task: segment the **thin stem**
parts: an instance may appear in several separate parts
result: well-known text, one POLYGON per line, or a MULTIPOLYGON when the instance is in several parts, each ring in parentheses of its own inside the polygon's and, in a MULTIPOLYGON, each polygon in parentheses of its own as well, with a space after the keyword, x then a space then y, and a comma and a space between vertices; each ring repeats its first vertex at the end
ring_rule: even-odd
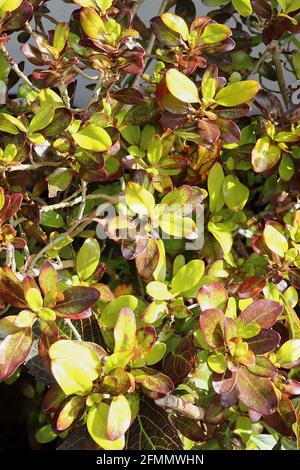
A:
POLYGON ((283 70, 281 60, 281 52, 277 41, 272 41, 271 46, 272 56, 276 71, 280 90, 286 108, 288 107, 289 99, 283 70))
POLYGON ((261 56, 257 61, 250 75, 251 76, 252 76, 258 73, 260 69, 260 68, 266 60, 269 54, 269 47, 267 47, 261 56))
POLYGON ((75 327, 70 319, 64 319, 65 324, 69 327, 74 335, 75 339, 78 341, 82 341, 82 339, 79 333, 75 327))
POLYGON ((184 401, 181 397, 173 395, 166 395, 165 397, 155 400, 156 405, 162 407, 190 418, 198 421, 204 419, 205 409, 188 402, 184 401))
POLYGON ((78 214, 78 220, 81 220, 83 216, 86 204, 86 203, 87 183, 83 180, 82 179, 81 186, 81 201, 78 214))
POLYGON ((35 91, 38 93, 40 92, 40 89, 34 85, 32 83, 24 73, 20 70, 18 66, 10 55, 4 44, 0 45, 0 50, 7 61, 11 67, 11 68, 19 77, 21 79, 26 83, 35 91))
POLYGON ((91 76, 79 68, 78 66, 74 65, 73 64, 73 69, 84 78, 88 80, 94 81, 98 79, 98 76, 91 76))
POLYGON ((61 162, 52 162, 46 161, 48 162, 38 162, 31 164, 22 164, 10 167, 5 170, 6 172, 25 171, 29 170, 29 171, 37 169, 41 167, 52 166, 61 166, 61 162))
MULTIPOLYGON (((135 88, 138 86, 141 78, 142 73, 145 71, 148 65, 151 60, 151 54, 153 50, 156 38, 156 37, 154 33, 152 33, 149 40, 147 48, 145 50, 145 55, 146 57, 145 64, 143 72, 137 75, 136 76, 133 82, 132 87, 135 88)), ((170 5, 170 0, 163 0, 158 13, 158 16, 162 15, 169 7, 170 5)))

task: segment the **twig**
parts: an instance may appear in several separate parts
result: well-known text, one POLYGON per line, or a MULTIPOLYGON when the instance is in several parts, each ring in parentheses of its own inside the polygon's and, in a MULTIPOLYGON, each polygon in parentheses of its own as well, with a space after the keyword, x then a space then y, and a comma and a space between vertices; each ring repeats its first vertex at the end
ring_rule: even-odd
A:
POLYGON ((267 58, 270 51, 269 50, 269 46, 268 46, 260 57, 257 61, 252 71, 249 76, 252 76, 258 73, 260 69, 260 68, 263 64, 267 58))
POLYGON ((54 162, 47 161, 43 162, 38 162, 31 164, 22 164, 10 167, 5 170, 6 172, 25 171, 29 170, 31 171, 37 169, 41 167, 52 166, 61 166, 61 162, 54 162))
MULTIPOLYGON (((147 48, 145 50, 145 55, 146 57, 144 69, 140 74, 136 75, 136 76, 132 84, 132 87, 135 88, 138 86, 141 78, 142 73, 145 71, 151 59, 151 54, 153 50, 156 38, 155 34, 153 33, 152 33, 149 40, 147 48)), ((170 5, 170 1, 168 0, 163 0, 160 8, 158 14, 158 16, 162 15, 168 8, 170 5)))
POLYGON ((98 76, 91 76, 86 73, 77 66, 75 65, 73 65, 73 69, 84 78, 88 80, 90 80, 94 81, 98 79, 98 76))
POLYGON ((64 319, 64 323, 70 328, 74 335, 76 340, 78 341, 82 341, 82 339, 79 333, 75 327, 70 319, 64 319))
POLYGON ((1 44, 0 49, 0 50, 7 61, 11 67, 11 68, 19 77, 21 79, 26 83, 35 91, 38 93, 40 92, 40 89, 34 85, 32 83, 24 73, 23 73, 10 55, 4 44, 1 44))
POLYGON ((272 41, 270 49, 272 52, 272 56, 273 60, 276 70, 280 91, 286 108, 288 107, 289 97, 288 97, 286 84, 282 67, 281 60, 281 52, 277 41, 272 41))
POLYGON ((87 183, 83 180, 81 182, 81 201, 78 213, 78 220, 81 220, 83 216, 86 204, 86 203, 87 183))
POLYGON ((194 420, 203 420, 204 418, 205 412, 204 408, 195 405, 190 403, 185 402, 182 398, 174 395, 169 394, 162 398, 155 400, 156 405, 160 407, 165 408, 172 411, 180 414, 190 418, 194 420))

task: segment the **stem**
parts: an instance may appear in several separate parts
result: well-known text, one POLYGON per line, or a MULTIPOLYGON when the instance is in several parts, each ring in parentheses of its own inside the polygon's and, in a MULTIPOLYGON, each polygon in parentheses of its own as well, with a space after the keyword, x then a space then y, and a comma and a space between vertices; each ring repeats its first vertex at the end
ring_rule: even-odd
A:
POLYGON ((83 180, 82 179, 81 186, 81 201, 78 214, 78 220, 81 220, 83 216, 86 204, 86 203, 87 183, 83 180))
POLYGON ((24 73, 20 70, 18 66, 10 55, 4 44, 0 45, 0 50, 7 61, 11 67, 11 68, 19 77, 21 79, 26 83, 35 91, 38 93, 40 92, 40 89, 34 85, 32 83, 24 73))
POLYGON ((7 172, 24 171, 31 170, 29 171, 37 169, 41 167, 52 166, 61 166, 61 162, 52 162, 46 161, 48 162, 39 162, 31 164, 22 164, 10 167, 5 170, 7 172))
MULTIPOLYGON (((148 45, 146 49, 145 50, 145 55, 146 57, 145 64, 143 72, 137 75, 136 76, 133 82, 132 87, 135 88, 138 86, 141 78, 142 73, 145 71, 149 63, 150 60, 151 62, 151 57, 150 57, 153 50, 156 38, 155 34, 153 32, 150 37, 148 45)), ((170 1, 168 0, 163 0, 158 13, 158 16, 162 15, 169 7, 170 5, 170 1)))
POLYGON ((267 58, 269 53, 269 46, 268 46, 260 57, 257 61, 252 71, 249 76, 252 76, 258 73, 260 69, 260 68, 263 64, 267 58))
POLYGON ((287 93, 287 89, 281 62, 281 52, 277 41, 273 41, 271 44, 271 48, 273 61, 275 66, 278 80, 278 82, 281 94, 286 108, 288 107, 289 98, 287 93))
POLYGON ((204 408, 195 405, 190 403, 185 402, 182 398, 174 395, 166 395, 165 397, 155 400, 156 405, 163 408, 173 411, 197 421, 204 419, 205 412, 204 408))
POLYGON ((69 327, 74 335, 76 340, 82 342, 82 339, 79 333, 75 327, 70 319, 64 319, 65 324, 69 327))

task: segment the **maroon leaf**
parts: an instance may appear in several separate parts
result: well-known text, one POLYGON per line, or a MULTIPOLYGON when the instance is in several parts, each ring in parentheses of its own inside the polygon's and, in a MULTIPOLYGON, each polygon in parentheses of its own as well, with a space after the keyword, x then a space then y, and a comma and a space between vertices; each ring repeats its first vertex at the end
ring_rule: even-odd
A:
POLYGON ((171 415, 170 419, 172 423, 175 427, 182 435, 191 440, 195 442, 204 442, 207 440, 207 436, 200 422, 198 422, 190 418, 185 416, 176 415, 171 415))
POLYGON ((16 31, 20 29, 24 26, 25 22, 29 20, 32 16, 33 8, 30 2, 26 0, 23 0, 20 5, 17 9, 13 11, 12 15, 6 20, 2 26, 3 30, 10 31, 16 31))
POLYGON ((277 319, 281 314, 283 310, 283 306, 277 302, 271 300, 264 299, 255 301, 251 304, 241 313, 239 318, 242 320, 245 325, 248 324, 255 323, 261 326, 261 328, 269 328, 275 323, 277 319))
POLYGON ((43 397, 42 402, 42 410, 46 413, 51 413, 55 412, 66 396, 58 384, 54 384, 56 385, 53 385, 48 389, 43 397))
POLYGON ((33 341, 32 329, 29 327, 20 330, 14 333, 9 335, 1 342, 0 347, 0 380, 7 380, 15 371, 25 360, 29 353, 31 349, 33 341))
MULTIPOLYGON (((55 309, 59 315, 65 316, 70 318, 70 315, 74 316, 86 311, 99 299, 100 295, 99 291, 95 288, 89 287, 75 286, 77 287, 70 287, 63 293, 64 297, 64 301, 56 305, 55 309)), ((86 316, 83 317, 86 318, 86 316)))
POLYGON ((243 299, 251 297, 253 298, 257 296, 262 290, 265 287, 266 283, 266 278, 250 277, 246 278, 244 282, 239 286, 238 292, 237 292, 239 297, 243 299))
POLYGON ((160 255, 156 240, 152 239, 149 239, 146 248, 140 253, 136 256, 135 261, 137 270, 140 276, 146 281, 151 280, 153 273, 158 265, 160 255))
POLYGON ((228 369, 222 374, 213 373, 212 383, 214 390, 219 394, 226 394, 230 392, 234 387, 236 383, 237 377, 237 372, 235 371, 231 371, 228 369))
POLYGON ((42 265, 40 272, 39 279, 39 284, 42 292, 45 298, 44 301, 45 306, 50 307, 54 307, 58 292, 58 276, 56 270, 50 262, 47 262, 42 265))
POLYGON ((239 367, 236 388, 237 389, 238 397, 246 406, 263 415, 270 415, 275 412, 278 405, 278 399, 274 389, 270 380, 266 378, 255 376, 248 371, 246 367, 239 367))
POLYGON ((151 398, 155 399, 159 399, 173 391, 174 385, 171 379, 166 375, 154 369, 144 367, 143 369, 132 369, 131 372, 135 379, 135 382, 141 385, 145 394, 151 398))
POLYGON ((5 303, 10 304, 15 307, 24 308, 28 305, 24 297, 23 289, 22 284, 12 271, 7 267, 2 268, 4 269, 0 269, 0 296, 5 303))
POLYGON ((255 361, 255 365, 249 366, 247 366, 248 370, 253 374, 257 376, 264 377, 274 378, 277 374, 278 373, 277 369, 271 361, 266 358, 262 356, 256 356, 255 361))
POLYGON ((226 307, 228 299, 228 295, 226 289, 220 284, 216 282, 212 282, 201 287, 196 297, 202 311, 213 308, 216 308, 222 310, 226 307))
POLYGON ((166 355, 164 359, 162 368, 163 372, 167 374, 172 380, 175 386, 177 386, 183 382, 189 374, 195 370, 196 364, 196 350, 193 335, 189 335, 182 339, 173 351, 166 355))
POLYGON ((271 351, 280 345, 280 335, 276 331, 272 330, 268 330, 262 329, 259 334, 253 337, 246 340, 250 348, 255 354, 259 355, 264 354, 271 351))
POLYGON ((294 436, 293 427, 296 421, 296 414, 293 406, 290 400, 286 397, 282 396, 280 401, 276 412, 270 416, 264 417, 264 421, 270 426, 282 435, 285 436, 294 436))
POLYGON ((144 98, 141 92, 138 90, 134 88, 125 88, 127 89, 123 89, 116 92, 111 93, 111 97, 116 100, 122 103, 127 104, 139 104, 143 102, 144 98))
POLYGON ((216 308, 212 308, 204 311, 200 316, 200 328, 202 331, 205 340, 207 344, 214 348, 216 348, 224 345, 224 326, 225 316, 222 311, 216 308))
POLYGON ((272 8, 268 2, 264 0, 251 0, 251 2, 253 9, 257 15, 265 19, 270 19, 272 15, 272 8))

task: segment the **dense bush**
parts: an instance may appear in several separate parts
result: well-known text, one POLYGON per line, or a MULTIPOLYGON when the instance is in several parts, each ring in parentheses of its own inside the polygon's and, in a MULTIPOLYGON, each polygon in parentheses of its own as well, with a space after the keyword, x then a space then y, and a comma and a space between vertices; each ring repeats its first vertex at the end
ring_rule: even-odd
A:
POLYGON ((44 0, 0 0, 0 139, 0 261, 0 374, 2 394, 10 387, 27 397, 22 412, 31 448, 54 441, 54 448, 117 449, 297 449, 300 445, 300 319, 298 315, 298 291, 300 287, 300 210, 299 199, 300 145, 300 99, 296 79, 300 79, 299 0, 203 0, 208 16, 195 16, 200 0, 165 0, 147 28, 139 17, 140 0, 75 0, 69 23, 61 23, 59 10, 53 19, 44 0), (11 38, 17 38, 26 63, 17 63, 9 52, 11 38), (87 86, 91 96, 84 106, 80 102, 81 86, 87 86), (28 63, 34 65, 27 77, 28 63))

